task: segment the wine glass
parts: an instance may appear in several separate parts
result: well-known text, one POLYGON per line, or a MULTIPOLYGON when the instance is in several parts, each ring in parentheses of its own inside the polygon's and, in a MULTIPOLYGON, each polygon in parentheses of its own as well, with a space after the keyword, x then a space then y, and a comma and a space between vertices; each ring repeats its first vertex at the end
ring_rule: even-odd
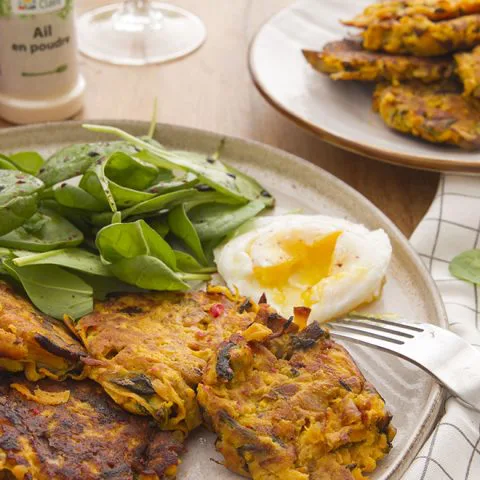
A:
POLYGON ((123 3, 110 4, 93 9, 79 16, 77 23, 79 46, 80 51, 86 55, 105 62, 122 65, 144 65, 172 60, 186 55, 199 48, 206 38, 206 30, 202 21, 195 15, 179 7, 169 4, 148 0, 124 0, 123 3))

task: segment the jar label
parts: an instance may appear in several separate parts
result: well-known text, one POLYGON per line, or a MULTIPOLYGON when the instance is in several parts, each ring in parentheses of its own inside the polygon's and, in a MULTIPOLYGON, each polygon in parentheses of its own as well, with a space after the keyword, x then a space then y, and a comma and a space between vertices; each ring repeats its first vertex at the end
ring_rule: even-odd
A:
POLYGON ((34 15, 45 13, 54 12, 61 10, 66 6, 66 0, 11 0, 11 9, 13 14, 34 15))
MULTIPOLYGON (((60 4, 65 6, 59 10, 51 12, 42 12, 38 7, 45 7, 41 0, 35 0, 37 12, 17 14, 12 11, 13 0, 0 0, 0 97, 5 96, 21 99, 49 98, 54 99, 68 92, 77 84, 78 76, 76 55, 77 51, 74 29, 73 0, 62 0, 60 4), (1 9, 8 4, 9 11, 2 18, 1 9)), ((19 0, 14 0, 18 5, 19 0)))

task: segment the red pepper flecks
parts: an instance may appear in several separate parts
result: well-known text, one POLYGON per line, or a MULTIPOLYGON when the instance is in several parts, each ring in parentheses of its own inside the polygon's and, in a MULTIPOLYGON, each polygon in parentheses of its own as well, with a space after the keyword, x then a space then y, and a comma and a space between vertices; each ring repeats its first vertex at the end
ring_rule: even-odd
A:
POLYGON ((211 306, 209 312, 212 317, 216 318, 220 316, 224 313, 225 307, 221 304, 215 304, 211 306))

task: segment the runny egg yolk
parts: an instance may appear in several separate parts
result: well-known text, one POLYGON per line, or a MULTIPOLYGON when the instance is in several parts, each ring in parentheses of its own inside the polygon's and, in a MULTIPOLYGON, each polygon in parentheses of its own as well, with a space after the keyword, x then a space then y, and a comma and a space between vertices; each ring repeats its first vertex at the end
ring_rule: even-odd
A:
POLYGON ((330 274, 337 240, 342 233, 341 231, 336 231, 318 238, 309 244, 298 238, 288 238, 282 239, 279 246, 286 253, 286 260, 273 265, 265 266, 255 266, 253 269, 254 276, 260 285, 266 288, 274 288, 280 290, 284 287, 288 286, 290 277, 295 275, 299 282, 306 285, 311 286, 315 285, 330 274))

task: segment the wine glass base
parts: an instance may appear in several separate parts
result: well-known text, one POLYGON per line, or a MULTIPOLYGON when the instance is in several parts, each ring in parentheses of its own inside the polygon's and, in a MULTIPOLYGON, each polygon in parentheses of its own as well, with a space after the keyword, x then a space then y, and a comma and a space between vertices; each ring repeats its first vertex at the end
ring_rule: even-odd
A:
POLYGON ((78 18, 77 24, 79 48, 82 53, 88 56, 104 62, 120 65, 144 65, 169 61, 185 56, 199 48, 206 39, 206 30, 204 24, 198 17, 183 9, 173 5, 156 2, 151 2, 150 18, 125 18, 119 19, 119 12, 122 12, 123 5, 119 3, 109 5, 86 12, 78 18))

